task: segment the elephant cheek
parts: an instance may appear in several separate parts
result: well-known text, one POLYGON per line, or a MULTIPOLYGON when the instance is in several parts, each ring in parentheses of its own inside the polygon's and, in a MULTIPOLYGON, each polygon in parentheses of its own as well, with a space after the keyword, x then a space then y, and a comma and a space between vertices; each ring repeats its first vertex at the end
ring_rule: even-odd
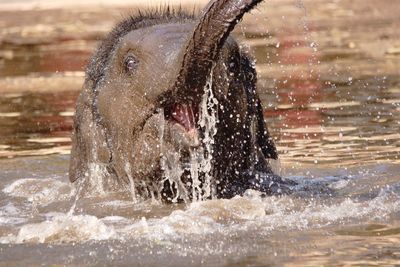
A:
POLYGON ((144 127, 140 132, 136 133, 136 138, 134 138, 132 150, 132 158, 134 170, 139 179, 146 175, 153 173, 159 169, 160 163, 160 159, 162 155, 163 143, 163 137, 165 121, 163 113, 158 113, 152 115, 145 123, 144 127))
POLYGON ((140 136, 133 146, 133 154, 132 156, 133 160, 134 172, 139 176, 145 177, 159 169, 160 165, 161 149, 160 140, 156 137, 152 135, 146 134, 140 136))

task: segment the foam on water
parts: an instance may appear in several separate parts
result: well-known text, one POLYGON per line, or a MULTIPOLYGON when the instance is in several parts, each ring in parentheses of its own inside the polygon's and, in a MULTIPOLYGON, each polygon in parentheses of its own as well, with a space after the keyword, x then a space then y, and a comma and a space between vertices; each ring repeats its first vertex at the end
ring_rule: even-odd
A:
POLYGON ((26 213, 26 211, 20 210, 22 209, 16 207, 13 203, 8 202, 8 203, 0 208, 0 225, 17 225, 25 222, 28 221, 28 217, 26 213))
POLYGON ((113 238, 115 236, 115 232, 112 228, 107 226, 96 217, 88 215, 81 215, 73 216, 66 214, 53 214, 43 222, 34 224, 29 224, 23 225, 16 236, 10 236, 0 239, 0 243, 55 243, 78 242, 83 242, 91 240, 104 240, 113 238))
MULTIPOLYGON (((233 233, 257 231, 267 235, 275 231, 300 230, 323 227, 352 221, 369 220, 382 221, 392 214, 400 212, 400 196, 396 187, 389 187, 380 190, 376 197, 366 200, 358 200, 349 198, 333 201, 329 199, 307 199, 307 201, 290 196, 272 197, 262 198, 259 192, 248 190, 244 196, 238 196, 231 199, 218 199, 194 202, 189 204, 184 208, 173 211, 168 215, 158 218, 146 218, 144 212, 141 218, 132 218, 121 216, 112 216, 101 218, 91 215, 74 215, 62 213, 44 213, 45 220, 38 223, 29 223, 18 227, 18 233, 14 235, 10 234, 0 238, 0 243, 48 243, 83 242, 101 240, 113 240, 146 239, 153 242, 166 241, 172 241, 181 238, 192 240, 205 237, 210 234, 227 236, 233 233)), ((119 202, 111 201, 109 205, 119 209, 119 202)))
POLYGON ((17 180, 5 187, 2 191, 7 194, 13 197, 19 197, 26 198, 30 202, 37 204, 48 204, 57 201, 67 200, 74 195, 75 191, 74 187, 70 184, 54 179, 49 178, 45 179, 28 178, 24 179, 17 180))

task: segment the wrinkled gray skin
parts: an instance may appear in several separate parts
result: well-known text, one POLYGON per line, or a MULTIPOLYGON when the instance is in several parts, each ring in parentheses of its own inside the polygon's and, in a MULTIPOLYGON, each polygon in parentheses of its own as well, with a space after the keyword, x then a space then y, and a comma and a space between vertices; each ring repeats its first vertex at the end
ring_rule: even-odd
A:
MULTIPOLYGON (((162 180, 163 174, 160 164, 160 157, 173 154, 179 155, 181 164, 188 162, 189 151, 202 146, 203 129, 198 125, 198 110, 207 79, 213 73, 213 92, 219 103, 217 113, 218 120, 213 151, 212 171, 213 183, 217 197, 231 197, 251 188, 270 194, 288 192, 285 182, 271 172, 267 159, 277 159, 277 152, 264 123, 260 101, 256 92, 256 72, 247 54, 240 49, 237 43, 229 34, 243 15, 261 0, 219 0, 210 2, 198 19, 179 11, 164 10, 131 17, 117 25, 101 44, 88 65, 84 86, 77 103, 70 166, 70 181, 84 181, 87 190, 94 190, 99 187, 114 190, 127 189, 134 181, 136 193, 145 198, 154 195, 159 198, 170 200, 174 194, 173 187, 162 180), (195 120, 189 113, 193 111, 195 120)), ((182 177, 183 181, 191 183, 191 179, 186 172, 182 177)))

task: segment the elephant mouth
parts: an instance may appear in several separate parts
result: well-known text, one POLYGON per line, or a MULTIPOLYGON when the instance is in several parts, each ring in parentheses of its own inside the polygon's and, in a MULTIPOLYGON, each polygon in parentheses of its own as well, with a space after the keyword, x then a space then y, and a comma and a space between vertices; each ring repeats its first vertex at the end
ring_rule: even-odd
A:
POLYGON ((199 118, 199 110, 198 105, 194 104, 190 102, 176 102, 164 108, 164 113, 165 119, 168 123, 168 129, 167 139, 171 141, 172 143, 177 145, 179 149, 185 148, 188 149, 198 147, 201 145, 200 136, 200 132, 198 124, 199 118))
POLYGON ((165 118, 174 125, 171 135, 176 136, 175 140, 190 140, 190 146, 192 147, 200 144, 198 136, 202 134, 199 124, 199 108, 207 81, 212 75, 215 64, 219 59, 221 50, 230 34, 243 15, 263 0, 212 0, 202 13, 194 30, 189 36, 185 47, 182 51, 177 61, 180 65, 176 77, 168 86, 169 90, 160 99, 164 109, 165 118), (171 99, 174 103, 170 104, 171 99))
POLYGON ((219 59, 221 50, 230 34, 246 12, 250 10, 263 0, 212 0, 203 11, 193 32, 189 35, 185 48, 181 54, 179 71, 177 77, 171 87, 172 94, 174 98, 181 96, 187 101, 195 102, 201 98, 204 92, 203 89, 207 83, 207 81, 211 74, 215 63, 219 59))
POLYGON ((192 103, 175 103, 170 106, 170 107, 166 109, 166 119, 180 126, 187 132, 191 132, 196 129, 197 124, 199 117, 199 112, 198 105, 196 105, 192 103))

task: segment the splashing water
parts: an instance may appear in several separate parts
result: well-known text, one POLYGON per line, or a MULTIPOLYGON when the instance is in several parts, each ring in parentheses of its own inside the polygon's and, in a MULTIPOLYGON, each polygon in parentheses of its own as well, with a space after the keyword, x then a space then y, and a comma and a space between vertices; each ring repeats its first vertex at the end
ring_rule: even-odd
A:
MULTIPOLYGON (((159 131, 159 137, 162 154, 160 159, 160 163, 161 169, 163 173, 163 178, 160 183, 160 186, 158 190, 158 195, 161 195, 162 187, 166 182, 168 182, 171 192, 176 192, 174 197, 170 201, 174 203, 178 201, 179 198, 184 200, 186 203, 189 199, 189 195, 187 190, 181 179, 184 172, 181 166, 180 159, 180 155, 174 151, 170 151, 164 148, 164 142, 165 122, 163 119, 159 131)), ((164 113, 161 109, 159 112, 164 113)))
MULTIPOLYGON (((200 106, 199 122, 198 123, 201 129, 202 135, 202 146, 190 149, 190 157, 189 164, 184 168, 182 167, 180 153, 162 150, 163 154, 160 160, 160 163, 164 178, 160 183, 168 182, 171 188, 171 192, 176 192, 174 197, 170 201, 175 202, 181 199, 188 203, 190 198, 193 202, 205 200, 215 196, 215 191, 212 179, 212 158, 214 141, 214 137, 217 131, 216 125, 217 121, 217 111, 218 101, 214 96, 212 89, 213 80, 212 70, 204 88, 204 92, 200 106), (181 180, 185 170, 190 173, 191 183, 185 183, 181 180), (191 190, 191 198, 189 193, 191 190)), ((161 140, 161 146, 163 146, 164 130, 165 125, 163 124, 160 131, 159 140, 161 140)))
POLYGON ((74 214, 76 207, 77 204, 80 196, 81 195, 81 191, 84 186, 84 182, 82 179, 78 181, 76 187, 77 188, 74 199, 73 203, 68 213, 68 216, 72 216, 74 214))
POLYGON ((217 116, 218 100, 214 96, 212 89, 213 81, 212 72, 213 74, 213 68, 212 68, 210 77, 206 84, 205 88, 205 92, 202 100, 200 112, 200 117, 199 124, 203 131, 204 136, 202 141, 204 145, 204 152, 200 154, 204 156, 200 161, 199 172, 204 173, 204 179, 202 196, 198 196, 197 200, 206 199, 210 197, 213 198, 215 197, 215 186, 212 181, 212 158, 213 152, 214 138, 217 132, 216 124, 218 120, 217 116))
POLYGON ((164 177, 161 182, 159 190, 162 191, 162 186, 167 180, 170 187, 171 192, 176 192, 174 197, 168 200, 174 203, 181 199, 188 203, 189 199, 189 194, 186 186, 181 179, 184 171, 181 165, 181 161, 180 155, 174 151, 170 151, 165 153, 161 159, 161 168, 163 172, 164 177))
POLYGON ((131 167, 129 163, 130 162, 126 162, 125 169, 125 171, 128 177, 130 186, 130 189, 132 200, 135 204, 137 201, 135 187, 135 183, 131 174, 132 172, 131 167))
MULTIPOLYGON (((296 177, 297 182, 302 183, 307 182, 306 194, 296 193, 302 197, 288 196, 263 198, 259 192, 248 190, 244 196, 238 196, 231 199, 218 199, 192 202, 182 209, 172 210, 166 206, 160 208, 169 210, 166 215, 152 218, 145 215, 147 211, 151 206, 147 203, 138 204, 137 208, 139 212, 137 216, 128 215, 125 210, 122 216, 109 216, 101 216, 99 212, 106 207, 112 207, 111 214, 122 208, 122 202, 117 203, 113 200, 103 201, 95 198, 85 205, 98 205, 95 215, 79 214, 63 213, 53 209, 49 212, 40 211, 51 200, 55 202, 68 198, 71 192, 62 188, 70 184, 55 181, 63 185, 54 195, 42 200, 39 211, 45 220, 37 223, 35 218, 20 226, 18 232, 0 237, 0 243, 48 243, 52 244, 106 240, 130 240, 136 242, 143 240, 165 245, 183 239, 190 239, 195 243, 194 247, 186 249, 193 252, 201 245, 195 241, 211 234, 223 239, 228 237, 237 235, 243 240, 255 231, 263 235, 271 235, 275 232, 284 232, 290 230, 304 231, 310 228, 316 229, 330 226, 337 227, 346 222, 363 222, 373 220, 378 222, 392 218, 398 214, 400 205, 399 182, 394 184, 375 190, 373 196, 362 198, 363 192, 362 180, 375 180, 368 175, 364 175, 354 179, 360 180, 358 184, 349 183, 348 187, 359 196, 350 197, 346 196, 333 198, 315 197, 309 192, 319 192, 318 183, 323 182, 327 186, 336 184, 340 178, 325 177, 314 182, 305 177, 296 177)), ((24 179, 15 182, 2 190, 14 201, 19 198, 30 199, 42 192, 25 189, 32 188, 34 180, 24 179)), ((348 188, 340 188, 337 192, 345 192, 348 188)), ((45 192, 44 183, 38 187, 45 192)), ((14 211, 20 215, 27 211, 14 211)), ((0 225, 7 225, 4 221, 0 220, 0 225)), ((0 215, 5 212, 0 209, 0 215)), ((127 206, 132 210, 132 205, 127 206)))

